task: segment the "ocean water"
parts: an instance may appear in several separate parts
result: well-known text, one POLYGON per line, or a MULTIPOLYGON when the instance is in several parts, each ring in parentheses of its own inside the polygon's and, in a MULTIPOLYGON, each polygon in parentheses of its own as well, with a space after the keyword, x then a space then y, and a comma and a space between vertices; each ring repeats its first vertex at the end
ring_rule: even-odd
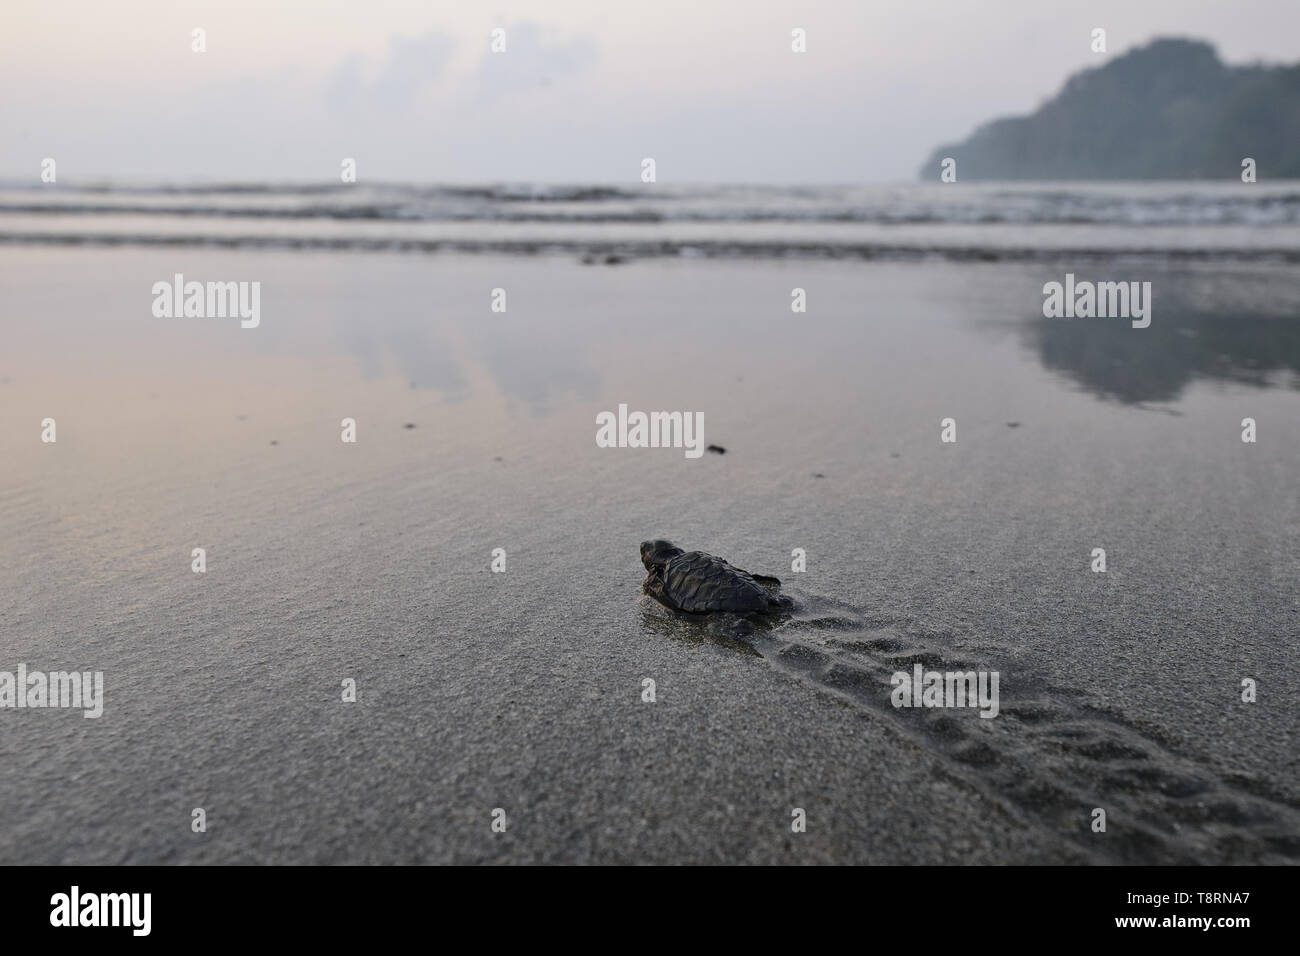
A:
POLYGON ((1300 255, 1300 184, 1194 183, 1088 184, 920 184, 851 187, 530 186, 517 185, 421 186, 391 184, 285 185, 0 185, 0 242, 184 245, 234 247, 530 253, 549 251, 637 257, 662 256, 1037 259, 1049 256, 1135 253, 1168 258, 1238 258, 1294 262, 1300 255))
POLYGON ((1293 265, 1298 187, 1170 185, 825 190, 414 189, 150 188, 3 192, 0 239, 0 666, 104 671, 105 716, 50 710, 0 713, 0 861, 10 862, 874 862, 1291 863, 1300 857, 1300 775, 1296 629, 1300 619, 1300 277, 1293 265), (796 613, 749 636, 670 614, 641 595, 640 540, 661 536, 783 579, 796 613), (916 666, 1000 672, 1000 715, 892 707, 890 677, 916 666), (1152 282, 1152 322, 1044 319, 1042 285, 1065 276, 1152 282), (619 406, 703 413, 704 438, 726 454, 596 447, 596 415, 619 406), (262 320, 156 318, 151 287, 173 277, 262 283, 262 320), (508 840, 489 832, 494 807, 511 818, 508 840), (790 835, 791 807, 808 811, 809 832, 790 835), (202 838, 188 828, 198 805, 213 823, 202 838), (39 441, 44 418, 58 419, 58 443, 39 441), (207 548, 208 571, 191 572, 191 548, 207 548), (340 442, 342 418, 357 420, 357 444, 340 442), (342 679, 358 681, 358 703, 340 701, 342 679), (1243 418, 1258 422, 1258 442, 1241 442, 1243 418), (791 289, 806 290, 807 312, 791 312, 791 289), (508 310, 492 312, 492 289, 508 290, 508 310), (1095 547, 1107 549, 1107 572, 1090 570, 1095 547), (1257 702, 1241 701, 1242 679, 1258 682, 1257 702), (957 442, 939 441, 946 417, 956 419, 957 442))

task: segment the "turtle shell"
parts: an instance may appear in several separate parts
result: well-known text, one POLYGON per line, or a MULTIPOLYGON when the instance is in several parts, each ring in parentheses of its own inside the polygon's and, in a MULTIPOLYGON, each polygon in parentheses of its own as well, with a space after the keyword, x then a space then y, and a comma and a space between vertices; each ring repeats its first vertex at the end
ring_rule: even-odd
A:
POLYGON ((697 613, 720 611, 767 611, 773 603, 772 595, 748 573, 732 566, 723 559, 703 552, 694 551, 679 555, 669 560, 664 567, 662 593, 668 604, 683 611, 697 613))

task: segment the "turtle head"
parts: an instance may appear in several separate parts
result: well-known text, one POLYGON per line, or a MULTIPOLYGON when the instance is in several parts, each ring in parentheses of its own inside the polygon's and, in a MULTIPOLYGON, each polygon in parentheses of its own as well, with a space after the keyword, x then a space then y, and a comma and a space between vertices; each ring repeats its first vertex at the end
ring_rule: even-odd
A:
POLYGON ((658 539, 642 542, 640 548, 641 559, 648 572, 662 571, 668 561, 684 552, 667 540, 658 539))

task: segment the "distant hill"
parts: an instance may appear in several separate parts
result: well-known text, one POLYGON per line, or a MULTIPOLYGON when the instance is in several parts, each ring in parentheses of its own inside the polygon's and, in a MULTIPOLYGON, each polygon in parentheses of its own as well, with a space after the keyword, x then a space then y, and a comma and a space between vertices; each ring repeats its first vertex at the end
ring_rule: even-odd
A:
POLYGON ((937 181, 944 156, 957 159, 957 181, 1000 179, 1238 179, 1244 156, 1256 159, 1259 179, 1300 178, 1300 65, 1226 67, 1210 44, 1186 39, 1160 39, 1102 65, 1073 75, 1058 95, 1029 116, 996 119, 978 128, 966 141, 937 148, 921 169, 921 179, 937 181))

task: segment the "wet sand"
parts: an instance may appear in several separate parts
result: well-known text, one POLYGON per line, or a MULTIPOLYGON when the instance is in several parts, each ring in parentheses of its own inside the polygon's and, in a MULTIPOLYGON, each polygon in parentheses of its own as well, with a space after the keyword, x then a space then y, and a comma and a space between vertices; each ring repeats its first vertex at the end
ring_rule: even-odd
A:
POLYGON ((104 671, 104 717, 63 710, 0 711, 0 858, 7 863, 688 862, 1051 863, 1295 862, 1300 856, 1296 632, 1300 619, 1300 349, 1293 328, 1300 283, 1284 266, 1095 267, 1096 275, 1153 280, 1156 306, 1151 329, 1046 323, 1040 287, 1067 270, 1044 264, 650 261, 586 267, 571 257, 446 256, 10 247, 1 249, 0 450, 0 666, 104 671), (644 603, 637 545, 657 535, 784 579, 801 610, 742 648, 644 603), (924 666, 1000 670, 1001 714, 901 711, 889 706, 890 672, 924 666), (723 455, 595 447, 595 415, 623 402, 635 409, 699 411, 723 455), (152 317, 150 285, 177 272, 199 279, 262 281, 262 323, 152 317), (791 288, 807 289, 808 313, 790 313, 791 288), (941 444, 939 421, 957 419, 958 442, 941 444), (1240 702, 1243 677, 1259 681, 1258 703, 1240 702), (508 312, 489 311, 492 288, 508 289, 508 312), (207 573, 191 573, 191 548, 207 548, 207 573), (357 419, 358 443, 340 442, 342 418, 357 419), (57 444, 39 442, 44 417, 57 419, 57 444), (1239 440, 1245 416, 1258 420, 1258 443, 1239 440), (1090 572, 1092 548, 1106 548, 1108 572, 1090 572), (1089 830, 1093 807, 1107 809, 1107 833, 1089 830), (793 548, 807 550, 808 571, 789 573, 793 548), (807 833, 791 833, 791 809, 807 810, 807 833), (207 810, 208 832, 190 832, 194 807, 207 810), (507 551, 506 573, 489 570, 496 547, 507 551), (496 807, 507 811, 506 834, 489 828, 496 807), (346 678, 358 682, 355 704, 339 699, 346 678), (642 702, 642 679, 656 681, 656 703, 642 702))

